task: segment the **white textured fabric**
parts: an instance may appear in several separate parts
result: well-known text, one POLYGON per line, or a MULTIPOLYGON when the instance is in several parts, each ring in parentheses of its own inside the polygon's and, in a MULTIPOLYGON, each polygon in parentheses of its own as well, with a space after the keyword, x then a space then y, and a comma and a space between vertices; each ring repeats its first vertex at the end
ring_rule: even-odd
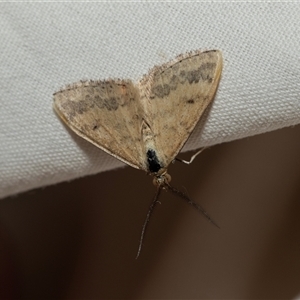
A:
POLYGON ((224 68, 217 96, 204 122, 196 129, 184 149, 195 149, 205 145, 211 145, 245 137, 300 123, 300 5, 296 3, 167 3, 0 3, 0 85, 1 89, 0 130, 0 197, 106 170, 122 166, 120 162, 75 135, 62 124, 52 109, 52 94, 62 86, 83 79, 99 79, 119 77, 136 80, 155 64, 160 64, 183 52, 194 49, 221 49, 224 57, 224 68))

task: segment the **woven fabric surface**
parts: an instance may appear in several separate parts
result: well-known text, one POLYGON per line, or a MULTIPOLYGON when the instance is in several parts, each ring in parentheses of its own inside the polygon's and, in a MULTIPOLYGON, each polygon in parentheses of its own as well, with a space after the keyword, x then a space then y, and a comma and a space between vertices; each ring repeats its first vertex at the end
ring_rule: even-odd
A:
POLYGON ((75 135, 61 122, 52 109, 53 93, 66 84, 85 79, 128 78, 136 81, 153 66, 163 63, 186 51, 197 49, 220 49, 223 53, 224 65, 220 86, 214 102, 191 136, 183 150, 190 150, 238 139, 300 123, 300 61, 299 57, 300 41, 300 6, 296 3, 200 3, 193 2, 181 3, 170 2, 166 3, 115 3, 0 3, 0 60, 1 64, 0 73, 1 101, 0 120, 0 198, 32 189, 119 167, 124 164, 75 135))

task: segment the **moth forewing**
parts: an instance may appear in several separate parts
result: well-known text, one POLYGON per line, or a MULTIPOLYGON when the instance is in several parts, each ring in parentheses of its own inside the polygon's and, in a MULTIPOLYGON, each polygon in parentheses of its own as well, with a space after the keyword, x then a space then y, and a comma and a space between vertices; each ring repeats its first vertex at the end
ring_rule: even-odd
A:
POLYGON ((157 156, 161 156, 161 161, 166 167, 172 162, 181 149, 195 127, 207 106, 213 100, 219 81, 222 68, 222 55, 220 51, 210 51, 204 52, 196 51, 179 56, 174 60, 161 66, 152 68, 147 76, 144 76, 140 82, 141 98, 151 124, 151 128, 154 133, 154 143, 157 156))
POLYGON ((142 109, 139 100, 139 92, 130 80, 108 80, 106 81, 90 81, 80 82, 70 85, 54 94, 54 109, 67 125, 77 134, 101 149, 129 165, 136 168, 145 170, 146 166, 138 155, 143 152, 143 145, 140 140, 141 140, 140 126, 142 113, 142 109))

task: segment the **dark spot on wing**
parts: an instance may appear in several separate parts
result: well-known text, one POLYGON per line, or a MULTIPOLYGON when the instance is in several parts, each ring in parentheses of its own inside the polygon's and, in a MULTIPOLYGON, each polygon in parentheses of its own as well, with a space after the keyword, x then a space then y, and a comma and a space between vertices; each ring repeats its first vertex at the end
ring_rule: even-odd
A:
POLYGON ((203 64, 197 69, 187 72, 186 77, 188 81, 191 85, 193 83, 197 83, 200 81, 207 81, 211 82, 212 81, 211 72, 215 67, 217 65, 214 63, 206 63, 204 64, 203 64))
POLYGON ((173 75, 170 80, 169 85, 171 90, 175 90, 176 89, 179 82, 179 80, 178 76, 174 75, 173 75))
POLYGON ((178 77, 179 81, 181 84, 185 83, 187 76, 186 71, 182 70, 181 70, 178 77))
POLYGON ((153 87, 153 92, 157 97, 162 98, 168 95, 169 95, 170 91, 170 86, 167 84, 163 84, 165 85, 157 85, 153 87))
POLYGON ((62 106, 66 112, 67 112, 70 117, 74 117, 77 114, 82 114, 91 109, 94 107, 94 103, 88 98, 85 99, 87 100, 74 101, 68 100, 63 103, 62 106))
POLYGON ((105 107, 109 110, 117 110, 118 106, 118 102, 116 98, 114 97, 112 97, 108 99, 105 102, 105 107))
POLYGON ((117 110, 119 106, 118 99, 114 98, 116 97, 107 98, 103 98, 99 96, 95 96, 94 98, 94 102, 95 104, 98 108, 102 109, 104 108, 108 110, 108 111, 117 110))

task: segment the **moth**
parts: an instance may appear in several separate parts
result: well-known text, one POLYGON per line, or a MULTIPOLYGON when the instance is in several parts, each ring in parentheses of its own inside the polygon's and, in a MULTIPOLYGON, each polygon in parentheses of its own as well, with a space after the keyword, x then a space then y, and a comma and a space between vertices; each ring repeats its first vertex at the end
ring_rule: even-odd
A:
POLYGON ((168 166, 176 157, 186 142, 207 107, 213 100, 220 80, 223 62, 221 51, 217 50, 202 51, 197 50, 182 54, 167 63, 154 67, 135 84, 131 80, 113 79, 93 81, 82 81, 67 86, 54 94, 54 109, 58 115, 76 134, 125 163, 133 167, 144 171, 153 176, 153 182, 157 189, 145 221, 142 232, 137 257, 140 253, 145 232, 152 213, 162 189, 165 189, 181 197, 203 214, 216 225, 200 205, 189 199, 187 195, 174 187, 170 185, 171 177, 167 171, 168 166))

